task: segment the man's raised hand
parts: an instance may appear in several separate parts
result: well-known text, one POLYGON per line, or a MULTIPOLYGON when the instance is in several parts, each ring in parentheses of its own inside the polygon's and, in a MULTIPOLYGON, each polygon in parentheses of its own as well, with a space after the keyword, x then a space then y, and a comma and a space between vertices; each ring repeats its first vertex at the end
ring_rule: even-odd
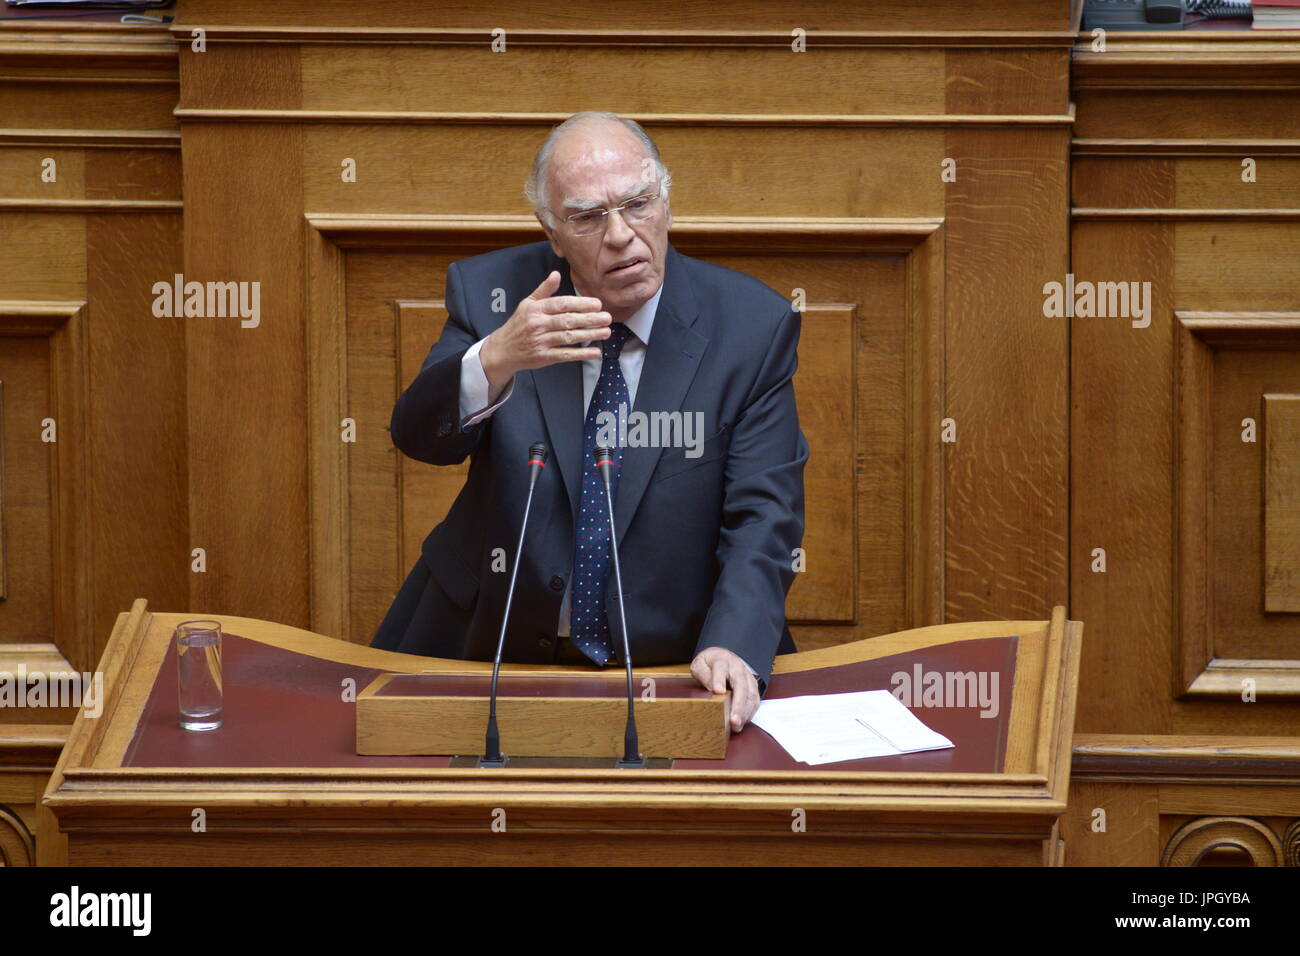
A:
POLYGON ((562 279, 559 271, 552 271, 534 291, 522 301, 508 320, 485 339, 479 353, 479 358, 488 381, 490 398, 498 396, 518 371, 539 368, 565 361, 579 361, 602 357, 598 346, 575 348, 578 343, 603 340, 609 337, 612 318, 597 298, 577 296, 553 296, 562 279))

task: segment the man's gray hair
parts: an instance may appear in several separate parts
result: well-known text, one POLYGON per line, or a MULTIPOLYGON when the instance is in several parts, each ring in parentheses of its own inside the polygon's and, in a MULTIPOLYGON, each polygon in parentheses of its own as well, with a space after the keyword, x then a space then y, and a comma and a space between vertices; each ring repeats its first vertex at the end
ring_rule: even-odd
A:
POLYGON ((640 124, 607 111, 582 111, 571 116, 552 130, 534 158, 531 174, 524 184, 524 193, 535 212, 554 228, 558 224, 550 211, 546 185, 547 168, 558 140, 570 127, 580 123, 598 120, 620 123, 630 131, 644 147, 647 154, 654 162, 660 187, 660 195, 667 203, 671 181, 671 175, 661 160, 658 148, 640 124))

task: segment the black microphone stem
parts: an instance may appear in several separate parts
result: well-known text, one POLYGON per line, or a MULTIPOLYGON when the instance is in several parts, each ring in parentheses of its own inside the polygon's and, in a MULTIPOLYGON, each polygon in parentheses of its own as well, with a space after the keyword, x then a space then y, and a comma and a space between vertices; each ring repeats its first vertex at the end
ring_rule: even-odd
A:
POLYGON ((544 465, 545 449, 534 446, 529 453, 536 458, 542 458, 541 462, 530 462, 530 481, 520 533, 495 655, 490 694, 490 706, 485 743, 485 754, 479 761, 478 766, 505 767, 506 759, 500 752, 500 740, 496 714, 497 690, 506 632, 520 563, 531 504, 538 475, 544 465))
POLYGON ((615 535, 612 493, 608 468, 613 464, 611 460, 601 467, 606 495, 610 534, 611 553, 614 567, 622 635, 623 655, 626 671, 628 712, 625 733, 624 757, 616 764, 620 769, 645 768, 645 762, 639 751, 639 745, 634 713, 633 676, 625 614, 617 540, 615 535))

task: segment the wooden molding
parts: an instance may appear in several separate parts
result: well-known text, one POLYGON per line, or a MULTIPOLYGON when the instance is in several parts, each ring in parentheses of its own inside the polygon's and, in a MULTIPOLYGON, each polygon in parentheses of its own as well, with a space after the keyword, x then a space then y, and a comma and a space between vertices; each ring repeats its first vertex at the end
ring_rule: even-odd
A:
MULTIPOLYGON (((56 764, 59 756, 68 739, 69 726, 65 724, 1 724, 0 729, 0 772, 35 771, 49 772, 56 764)), ((7 664, 0 664, 0 671, 9 669, 7 664)))
POLYGON ((1283 837, 1283 848, 1285 865, 1292 867, 1300 866, 1300 820, 1296 820, 1289 825, 1283 837))
POLYGON ((67 199, 5 198, 0 200, 0 212, 83 213, 116 213, 151 212, 182 213, 184 203, 179 200, 67 199))
POLYGON ((20 665, 29 673, 37 672, 52 675, 80 674, 66 659, 54 643, 15 643, 13 644, 0 644, 0 673, 13 673, 20 665))
POLYGON ((1167 32, 1161 31, 1107 32, 1105 53, 1093 51, 1091 34, 1081 35, 1071 57, 1071 85, 1077 89, 1205 89, 1209 83, 1221 88, 1295 87, 1300 84, 1300 31, 1270 31, 1263 37, 1258 31, 1223 31, 1167 32))
POLYGON ((1213 547, 1211 500, 1213 465, 1211 445, 1212 383, 1212 352, 1214 346, 1300 347, 1300 313, 1279 312, 1269 313, 1176 311, 1174 328, 1176 427, 1175 485, 1176 529, 1173 564, 1176 569, 1175 696, 1239 698, 1245 678, 1254 680, 1258 694, 1279 697, 1300 697, 1300 657, 1293 660, 1222 659, 1215 655, 1213 627, 1214 613, 1213 547))
MULTIPOLYGON (((169 27, 178 44, 188 44, 192 30, 201 25, 208 42, 297 44, 301 43, 454 45, 482 47, 491 41, 490 28, 408 27, 235 25, 184 23, 169 27)), ((662 46, 708 47, 790 47, 791 31, 689 30, 606 30, 584 29, 509 29, 508 36, 511 45, 627 47, 662 46)), ((809 47, 901 47, 1060 48, 1075 46, 1077 31, 980 30, 918 31, 812 30, 806 32, 809 47)))
POLYGON ((92 558, 89 506, 87 418, 89 413, 88 338, 85 301, 0 300, 0 338, 11 336, 49 337, 51 371, 49 416, 57 422, 58 440, 51 451, 52 563, 52 587, 57 599, 53 602, 51 638, 61 654, 73 663, 73 669, 89 670, 94 646, 90 587, 92 558))
MULTIPOLYGON (((1070 111, 1064 114, 790 114, 660 114, 625 112, 620 115, 650 127, 715 127, 738 126, 767 127, 814 127, 819 128, 1005 126, 1012 127, 1070 126, 1075 120, 1072 103, 1070 111)), ((173 111, 180 123, 193 122, 391 124, 412 125, 521 125, 551 127, 569 118, 567 113, 410 111, 270 109, 231 109, 178 107, 173 111)))
POLYGON ((180 149, 181 139, 179 130, 45 129, 12 129, 0 130, 0 146, 37 146, 91 148, 129 148, 134 149, 149 148, 180 149))
MULTIPOLYGON (((908 254, 940 231, 943 218, 899 218, 673 217, 673 238, 685 237, 693 249, 715 253, 784 252, 908 254)), ((307 212, 304 217, 310 227, 340 247, 377 247, 411 245, 448 250, 490 251, 506 244, 540 241, 545 236, 533 215, 332 214, 307 212)))
POLYGON ((1102 780, 1162 784, 1222 782, 1238 786, 1283 784, 1300 787, 1300 738, 1214 735, 1136 735, 1076 734, 1073 739, 1072 776, 1074 780, 1102 780))
POLYGON ((64 19, 47 21, 19 19, 0 21, 0 59, 7 83, 28 79, 43 82, 130 81, 150 80, 177 83, 178 46, 163 26, 122 25, 105 22, 90 23, 64 19))
POLYGON ((1119 157, 1145 156, 1160 157, 1188 156, 1203 157, 1235 157, 1266 155, 1275 156, 1300 156, 1300 139, 1252 140, 1226 140, 1200 139, 1194 140, 1164 139, 1076 138, 1071 141, 1072 157, 1096 157, 1100 156, 1119 157))
POLYGON ((1167 844, 1161 859, 1161 865, 1168 867, 1186 867, 1198 865, 1207 853, 1220 848, 1235 848, 1247 853, 1255 866, 1274 867, 1283 865, 1283 854, 1280 840, 1267 826, 1247 817, 1206 817, 1189 822, 1177 831, 1167 844))
POLYGON ((1251 220, 1259 222, 1266 221, 1300 221, 1300 208, 1284 209, 1251 209, 1245 208, 1225 209, 1171 208, 1102 208, 1072 207, 1071 216, 1074 220, 1131 221, 1135 220, 1152 221, 1214 221, 1251 220))
POLYGON ((32 835, 21 819, 12 810, 0 805, 0 865, 8 867, 22 867, 35 865, 35 847, 32 835))

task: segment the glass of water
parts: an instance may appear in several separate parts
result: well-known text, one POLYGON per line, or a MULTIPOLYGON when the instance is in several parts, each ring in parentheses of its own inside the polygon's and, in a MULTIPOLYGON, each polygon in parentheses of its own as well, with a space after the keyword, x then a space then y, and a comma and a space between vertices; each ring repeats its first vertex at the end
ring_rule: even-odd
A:
POLYGON ((183 729, 191 731, 206 731, 218 729, 222 723, 222 703, 221 626, 219 622, 208 620, 182 622, 174 631, 178 668, 178 682, 179 724, 183 729))

